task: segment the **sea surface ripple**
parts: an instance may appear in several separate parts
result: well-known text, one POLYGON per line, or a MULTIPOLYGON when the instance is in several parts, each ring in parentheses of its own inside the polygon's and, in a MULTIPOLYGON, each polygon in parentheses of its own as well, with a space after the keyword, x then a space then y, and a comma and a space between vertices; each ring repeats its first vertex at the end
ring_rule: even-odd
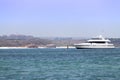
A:
POLYGON ((120 49, 118 48, 114 49, 0 49, 0 80, 120 80, 120 49))

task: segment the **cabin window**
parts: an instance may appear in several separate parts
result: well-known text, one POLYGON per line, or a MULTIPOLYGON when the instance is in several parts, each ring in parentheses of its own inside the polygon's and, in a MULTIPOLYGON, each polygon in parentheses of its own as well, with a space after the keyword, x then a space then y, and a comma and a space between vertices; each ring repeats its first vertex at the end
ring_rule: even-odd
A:
POLYGON ((98 42, 94 41, 96 42, 93 41, 89 43, 107 43, 105 42, 98 42))

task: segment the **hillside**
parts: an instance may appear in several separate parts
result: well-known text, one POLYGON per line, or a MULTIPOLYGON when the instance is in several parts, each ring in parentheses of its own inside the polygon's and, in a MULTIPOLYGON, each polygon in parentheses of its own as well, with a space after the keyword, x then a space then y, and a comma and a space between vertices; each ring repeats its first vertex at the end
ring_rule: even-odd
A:
POLYGON ((37 46, 50 44, 51 42, 51 40, 43 39, 37 37, 22 35, 8 35, 10 36, 5 35, 4 36, 0 36, 0 47, 13 47, 11 46, 17 47, 31 45, 32 44, 37 46))
MULTIPOLYGON (((49 47, 62 46, 68 46, 66 45, 72 46, 76 43, 79 43, 84 42, 88 39, 80 39, 66 38, 54 38, 50 39, 52 38, 47 38, 45 39, 31 36, 21 35, 2 35, 4 36, 0 36, 0 47, 20 47, 29 46, 27 47, 31 46, 36 47, 40 46, 43 47, 41 46, 45 47, 49 47)), ((120 38, 110 38, 111 41, 116 47, 120 47, 120 38)))

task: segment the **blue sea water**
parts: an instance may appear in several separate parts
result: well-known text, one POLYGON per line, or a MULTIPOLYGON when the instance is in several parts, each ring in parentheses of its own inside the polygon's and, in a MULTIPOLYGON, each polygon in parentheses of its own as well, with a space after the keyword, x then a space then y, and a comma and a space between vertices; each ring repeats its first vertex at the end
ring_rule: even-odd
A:
POLYGON ((120 80, 120 50, 119 48, 117 49, 0 49, 0 80, 120 80))

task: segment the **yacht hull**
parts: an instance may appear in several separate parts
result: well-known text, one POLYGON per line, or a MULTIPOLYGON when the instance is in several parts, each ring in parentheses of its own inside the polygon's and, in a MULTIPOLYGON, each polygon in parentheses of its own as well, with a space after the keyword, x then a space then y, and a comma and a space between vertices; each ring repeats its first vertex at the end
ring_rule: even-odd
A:
POLYGON ((116 48, 114 46, 110 45, 76 45, 74 46, 78 49, 88 49, 101 48, 116 48))

